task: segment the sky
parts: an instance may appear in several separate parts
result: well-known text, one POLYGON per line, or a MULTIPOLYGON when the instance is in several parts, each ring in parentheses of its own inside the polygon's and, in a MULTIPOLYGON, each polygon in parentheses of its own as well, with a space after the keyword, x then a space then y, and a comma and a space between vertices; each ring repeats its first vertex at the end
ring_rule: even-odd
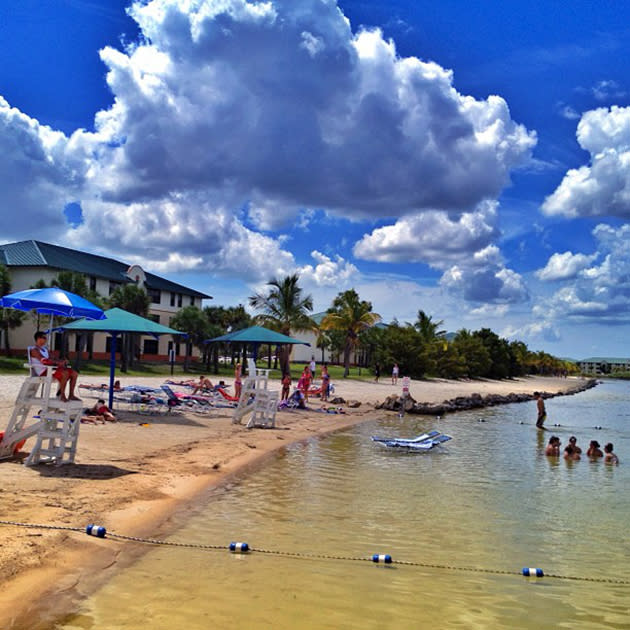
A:
POLYGON ((630 15, 630 4, 616 1, 533 1, 317 0, 24 0, 0 5, 0 242, 36 239, 120 259, 214 296, 207 304, 243 305, 272 278, 297 273, 317 312, 326 310, 337 293, 353 287, 386 321, 413 322, 421 309, 450 330, 490 328, 501 336, 560 357, 630 356, 630 15))

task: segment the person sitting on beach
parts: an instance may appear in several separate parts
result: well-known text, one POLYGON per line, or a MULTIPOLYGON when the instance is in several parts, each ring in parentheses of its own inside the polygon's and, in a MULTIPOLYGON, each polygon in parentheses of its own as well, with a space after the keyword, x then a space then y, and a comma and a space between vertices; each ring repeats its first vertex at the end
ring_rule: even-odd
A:
POLYGON ((617 456, 613 451, 614 447, 612 443, 607 443, 604 447, 604 462, 611 464, 615 464, 615 465, 619 464, 619 460, 617 456))
POLYGON ((75 394, 75 389, 78 373, 70 367, 66 360, 54 360, 50 358, 50 353, 46 343, 46 333, 38 331, 34 334, 35 346, 29 347, 29 357, 31 368, 37 376, 45 376, 48 368, 54 366, 53 378, 57 380, 59 384, 57 395, 62 402, 81 400, 75 394), (67 397, 65 393, 65 387, 69 382, 69 390, 67 397))
POLYGON ((102 417, 104 421, 116 422, 116 418, 110 408, 106 405, 104 399, 99 399, 95 405, 91 409, 89 413, 94 416, 98 416, 102 417))
POLYGON ((293 408, 306 409, 304 393, 300 389, 296 389, 291 395, 288 400, 288 406, 293 408))
POLYGON ((575 451, 574 447, 570 444, 568 444, 565 449, 564 452, 564 459, 567 460, 571 460, 576 461, 581 459, 580 454, 575 451))
POLYGON ((591 440, 589 447, 587 451, 587 456, 593 458, 598 458, 603 457, 603 452, 601 451, 599 442, 596 440, 591 440))
POLYGON ((545 455, 550 456, 560 456, 560 439, 556 436, 552 436, 549 440, 548 444, 545 451, 545 455))
POLYGON ((569 443, 573 448, 574 452, 578 453, 576 454, 580 454, 582 453, 582 449, 577 445, 577 440, 575 436, 571 436, 569 439, 569 443))
POLYGON ((209 379, 202 375, 201 375, 198 382, 195 386, 192 393, 194 395, 200 392, 209 392, 213 391, 214 387, 212 383, 209 379))

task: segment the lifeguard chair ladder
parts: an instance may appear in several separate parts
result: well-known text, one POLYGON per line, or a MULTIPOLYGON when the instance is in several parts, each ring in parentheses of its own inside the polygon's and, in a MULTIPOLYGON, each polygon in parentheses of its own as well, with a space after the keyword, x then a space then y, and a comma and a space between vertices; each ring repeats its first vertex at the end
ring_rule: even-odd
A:
POLYGON ((244 382, 238 404, 233 413, 232 423, 240 424, 243 417, 249 413, 252 413, 246 428, 274 428, 277 408, 278 396, 278 391, 271 392, 268 388, 269 370, 263 369, 257 369, 253 360, 248 359, 248 374, 244 382))
MULTIPOLYGON (((25 461, 25 465, 53 462, 57 465, 74 462, 82 412, 81 401, 60 402, 54 395, 51 399, 52 371, 50 368, 45 376, 28 376, 23 383, 17 397, 11 417, 0 443, 0 460, 13 457, 21 441, 37 435, 34 447, 25 461)), ((31 374, 30 365, 25 365, 31 374)))

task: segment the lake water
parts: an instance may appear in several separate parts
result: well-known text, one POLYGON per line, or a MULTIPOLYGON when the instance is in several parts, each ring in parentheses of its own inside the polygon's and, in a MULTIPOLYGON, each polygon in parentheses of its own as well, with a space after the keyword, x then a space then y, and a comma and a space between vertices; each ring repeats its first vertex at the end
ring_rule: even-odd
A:
POLYGON ((134 565, 115 577, 54 630, 206 629, 265 628, 282 629, 519 628, 630 628, 630 546, 627 529, 630 518, 630 382, 607 382, 585 393, 547 400, 549 432, 535 431, 535 403, 510 405, 452 415, 439 419, 415 416, 391 417, 290 448, 260 469, 213 493, 210 501, 171 538, 177 541, 228 546, 230 541, 247 541, 252 548, 341 558, 368 557, 377 552, 415 564, 387 566, 345 559, 305 559, 256 552, 246 555, 178 548, 153 548, 134 565), (564 444, 573 433, 585 453, 590 439, 613 443, 622 463, 617 467, 584 458, 576 463, 544 457, 546 440, 555 432, 564 444), (444 446, 427 453, 394 453, 371 442, 370 434, 412 436, 435 427, 454 438, 444 446), (588 578, 594 581, 551 578, 533 579, 519 575, 521 567, 541 567, 548 574, 588 578), (459 568, 483 569, 489 572, 465 571, 459 568))

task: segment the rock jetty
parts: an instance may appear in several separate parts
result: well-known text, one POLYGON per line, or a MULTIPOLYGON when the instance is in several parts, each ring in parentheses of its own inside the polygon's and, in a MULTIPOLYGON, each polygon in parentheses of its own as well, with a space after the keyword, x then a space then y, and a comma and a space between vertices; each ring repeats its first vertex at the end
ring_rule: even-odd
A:
MULTIPOLYGON (((461 411, 505 404, 528 402, 534 400, 533 394, 521 393, 512 393, 505 395, 489 395, 485 396, 475 393, 468 396, 458 397, 438 403, 432 403, 418 402, 410 396, 404 398, 397 395, 390 395, 385 401, 376 403, 375 408, 399 412, 403 410, 407 413, 425 415, 434 415, 438 416, 461 411)), ((555 393, 540 392, 544 399, 575 394, 597 386, 597 379, 588 379, 565 391, 559 391, 555 393)))

